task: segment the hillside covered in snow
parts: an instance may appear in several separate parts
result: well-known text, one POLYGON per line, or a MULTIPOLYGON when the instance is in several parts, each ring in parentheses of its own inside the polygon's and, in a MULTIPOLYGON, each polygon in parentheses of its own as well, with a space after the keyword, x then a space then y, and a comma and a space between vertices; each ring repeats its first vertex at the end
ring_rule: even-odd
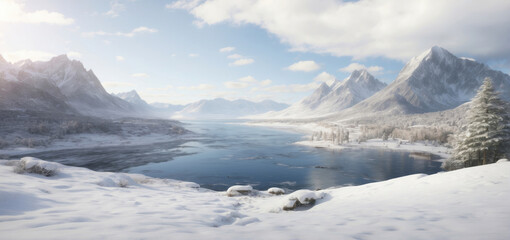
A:
POLYGON ((509 239, 510 209, 507 205, 510 198, 510 162, 503 160, 493 164, 431 175, 419 174, 358 186, 334 188, 317 191, 302 190, 281 195, 279 189, 255 190, 248 186, 232 188, 230 192, 216 192, 201 188, 197 184, 167 179, 155 179, 140 175, 105 172, 96 172, 82 168, 71 167, 32 158, 24 158, 20 160, 0 160, 0 167, 0 227, 0 235, 6 239, 68 239, 72 235, 74 239, 158 239, 164 237, 175 239, 209 239, 213 236, 223 239, 464 239, 509 239), (297 201, 315 204, 284 211, 297 201))
POLYGON ((354 70, 349 77, 342 81, 335 80, 331 85, 323 83, 309 96, 285 109, 281 111, 272 112, 256 116, 252 118, 277 118, 284 119, 317 117, 322 116, 329 115, 350 107, 371 96, 375 93, 384 88, 386 84, 381 82, 374 77, 366 70, 354 70))
POLYGON ((139 109, 127 102, 106 92, 99 80, 92 70, 86 70, 81 62, 69 59, 66 55, 61 55, 52 58, 48 61, 39 61, 33 62, 29 59, 20 61, 15 63, 9 63, 0 57, 0 110, 29 110, 51 112, 78 114, 107 118, 123 116, 135 116, 141 113, 139 109))
POLYGON ((396 79, 388 85, 382 83, 369 74, 366 70, 359 70, 353 71, 350 77, 341 82, 337 80, 330 86, 324 83, 308 97, 284 110, 250 117, 254 119, 280 119, 284 120, 309 119, 314 121, 318 118, 332 120, 359 119, 376 116, 387 116, 417 114, 452 110, 471 100, 475 95, 485 77, 490 77, 494 85, 504 100, 510 101, 510 76, 500 71, 494 70, 484 64, 468 58, 457 57, 445 49, 440 47, 434 46, 409 61, 400 72, 396 79))

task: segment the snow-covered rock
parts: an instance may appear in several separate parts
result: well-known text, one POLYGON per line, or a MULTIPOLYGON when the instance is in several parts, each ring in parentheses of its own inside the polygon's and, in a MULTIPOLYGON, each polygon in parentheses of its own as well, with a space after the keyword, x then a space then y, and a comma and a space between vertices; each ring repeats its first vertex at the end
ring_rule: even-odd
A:
POLYGON ((270 188, 266 191, 270 194, 276 195, 280 195, 285 194, 285 190, 280 188, 274 187, 270 188))
POLYGON ((291 210, 293 210, 301 206, 310 205, 314 205, 317 199, 318 200, 324 198, 325 194, 324 192, 318 191, 303 190, 299 190, 294 192, 289 195, 288 196, 283 206, 282 205, 282 209, 286 211, 291 210))
POLYGON ((249 185, 235 185, 230 187, 229 187, 226 192, 227 196, 231 197, 235 196, 246 195, 250 194, 253 190, 253 187, 249 185))

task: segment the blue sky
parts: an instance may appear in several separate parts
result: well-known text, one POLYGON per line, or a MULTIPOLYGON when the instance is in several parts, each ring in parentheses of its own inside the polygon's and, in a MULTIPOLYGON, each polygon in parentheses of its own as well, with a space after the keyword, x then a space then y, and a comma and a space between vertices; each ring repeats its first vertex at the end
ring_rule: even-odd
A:
POLYGON ((46 60, 52 56, 66 53, 69 57, 82 61, 86 68, 92 69, 109 92, 120 92, 135 89, 149 102, 164 102, 180 104, 219 97, 230 99, 244 98, 256 101, 267 99, 292 103, 307 95, 323 81, 346 78, 353 69, 367 68, 379 79, 387 83, 394 79, 407 60, 434 45, 442 46, 459 56, 472 57, 508 73, 510 47, 505 42, 510 34, 506 26, 510 21, 508 16, 509 4, 504 1, 487 1, 482 9, 478 5, 455 0, 429 7, 427 2, 411 3, 388 0, 343 2, 335 0, 313 1, 308 0, 280 1, 254 0, 203 0, 171 1, 130 0, 27 0, 0 0, 0 33, 0 53, 8 60, 14 62, 21 59, 46 60), (455 4, 463 4, 465 10, 459 10, 455 4), (306 60, 290 69, 290 65, 306 60))

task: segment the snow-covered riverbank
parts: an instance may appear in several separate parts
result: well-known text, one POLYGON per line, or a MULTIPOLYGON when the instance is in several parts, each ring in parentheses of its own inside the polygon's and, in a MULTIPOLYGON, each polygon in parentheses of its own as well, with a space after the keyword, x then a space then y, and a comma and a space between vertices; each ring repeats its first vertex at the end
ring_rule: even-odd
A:
POLYGON ((337 145, 329 141, 304 141, 296 142, 295 144, 313 147, 332 149, 359 148, 377 148, 397 150, 403 151, 423 153, 428 153, 440 156, 443 160, 450 157, 450 153, 451 149, 443 146, 438 145, 436 146, 428 144, 422 143, 411 143, 407 141, 395 140, 387 140, 385 141, 381 139, 371 139, 364 142, 359 143, 353 142, 345 143, 337 145))
MULTIPOLYGON (((335 144, 331 141, 315 141, 305 140, 297 142, 295 144, 313 147, 331 149, 360 148, 380 148, 404 151, 429 153, 440 156, 442 160, 449 158, 451 149, 444 146, 429 144, 422 142, 416 142, 412 143, 406 140, 392 139, 387 140, 377 139, 370 139, 366 141, 358 143, 357 140, 361 134, 359 128, 350 127, 346 129, 350 131, 350 141, 342 144, 335 144)), ((267 127, 292 130, 305 134, 310 135, 314 132, 319 131, 330 132, 335 124, 331 123, 331 124, 324 123, 320 124, 316 123, 299 123, 277 122, 249 122, 244 125, 267 127)))
POLYGON ((45 146, 39 146, 30 148, 28 147, 17 147, 0 149, 0 155, 15 155, 28 154, 38 152, 82 148, 110 147, 125 146, 133 146, 151 144, 166 142, 175 142, 175 147, 177 147, 188 139, 195 137, 191 134, 177 135, 170 135, 154 133, 142 135, 117 134, 78 134, 70 135, 63 139, 58 139, 52 142, 51 145, 45 146))
POLYGON ((431 175, 417 174, 381 182, 357 186, 323 190, 318 192, 325 197, 317 201, 315 207, 302 211, 281 211, 282 206, 288 202, 289 195, 275 196, 263 193, 246 196, 228 197, 225 192, 215 192, 199 188, 196 184, 171 180, 150 178, 142 175, 138 175, 104 172, 96 172, 83 168, 70 167, 48 162, 49 168, 58 168, 56 176, 47 177, 32 173, 15 174, 13 165, 19 164, 17 160, 0 162, 0 236, 5 239, 69 239, 70 235, 74 239, 242 239, 450 239, 510 239, 510 209, 507 202, 510 197, 510 161, 431 175))

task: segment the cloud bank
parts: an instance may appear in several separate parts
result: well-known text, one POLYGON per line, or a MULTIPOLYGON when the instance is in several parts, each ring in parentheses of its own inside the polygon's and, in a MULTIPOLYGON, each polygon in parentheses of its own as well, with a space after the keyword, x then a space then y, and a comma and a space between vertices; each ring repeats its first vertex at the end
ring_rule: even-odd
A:
POLYGON ((438 45, 460 54, 465 54, 484 59, 501 59, 510 57, 510 29, 507 25, 510 21, 510 1, 492 0, 481 1, 463 0, 428 1, 424 0, 409 1, 405 0, 362 0, 351 2, 336 0, 321 0, 319 5, 316 0, 227 0, 189 1, 181 0, 168 8, 180 8, 189 11, 201 25, 212 25, 220 23, 231 23, 235 25, 250 24, 256 25, 275 35, 283 42, 289 44, 292 51, 300 51, 331 54, 335 56, 350 56, 356 59, 371 57, 383 57, 405 61, 434 45, 438 45))

